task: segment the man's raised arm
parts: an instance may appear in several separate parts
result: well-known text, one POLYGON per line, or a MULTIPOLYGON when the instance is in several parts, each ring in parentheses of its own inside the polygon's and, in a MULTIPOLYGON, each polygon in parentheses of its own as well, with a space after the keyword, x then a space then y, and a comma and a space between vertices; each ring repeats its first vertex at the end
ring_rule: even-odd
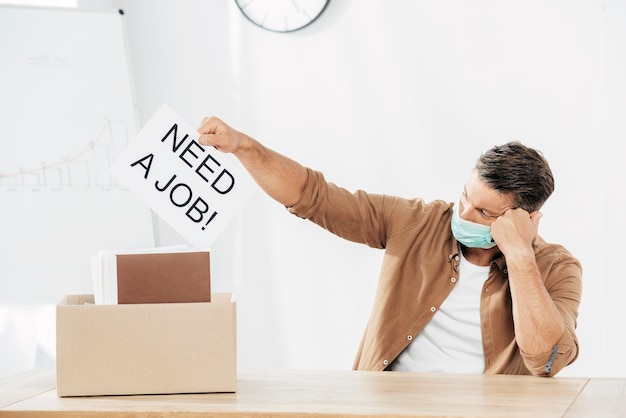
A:
POLYGON ((307 180, 307 171, 303 166, 291 159, 265 147, 257 141, 249 136, 232 128, 217 117, 204 118, 198 129, 200 145, 212 146, 223 152, 234 154, 263 190, 271 197, 287 207, 292 206, 298 201, 307 180))

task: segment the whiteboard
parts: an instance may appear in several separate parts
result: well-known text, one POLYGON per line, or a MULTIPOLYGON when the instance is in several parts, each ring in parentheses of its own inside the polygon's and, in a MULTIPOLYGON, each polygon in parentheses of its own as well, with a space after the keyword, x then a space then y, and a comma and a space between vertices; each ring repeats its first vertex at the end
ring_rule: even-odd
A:
POLYGON ((55 303, 67 294, 92 292, 89 257, 99 250, 143 248, 154 245, 152 219, 149 209, 110 176, 108 168, 138 131, 130 68, 124 30, 124 17, 121 11, 85 11, 73 9, 0 6, 0 181, 0 304, 55 303))

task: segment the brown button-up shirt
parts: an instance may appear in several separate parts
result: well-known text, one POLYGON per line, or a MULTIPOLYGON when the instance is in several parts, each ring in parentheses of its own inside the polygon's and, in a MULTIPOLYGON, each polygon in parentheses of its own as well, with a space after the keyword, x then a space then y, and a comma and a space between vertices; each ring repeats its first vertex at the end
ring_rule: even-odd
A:
MULTIPOLYGON (((300 200, 288 210, 301 218, 308 219, 340 237, 385 250, 373 308, 354 363, 354 370, 384 370, 402 352, 433 316, 455 285, 458 277, 459 246, 451 231, 452 204, 439 200, 428 203, 419 198, 407 199, 358 191, 353 193, 326 181, 321 173, 308 169, 308 180, 300 200)), ((560 245, 549 244, 538 236, 533 244, 537 263, 547 289, 567 327, 554 350, 538 355, 528 355, 522 352, 516 344, 512 311, 512 303, 507 274, 506 262, 503 255, 492 262, 489 275, 482 289, 480 311, 485 359, 485 373, 502 374, 530 374, 544 376, 552 376, 576 359, 579 350, 575 329, 582 288, 582 270, 579 261, 560 245)))

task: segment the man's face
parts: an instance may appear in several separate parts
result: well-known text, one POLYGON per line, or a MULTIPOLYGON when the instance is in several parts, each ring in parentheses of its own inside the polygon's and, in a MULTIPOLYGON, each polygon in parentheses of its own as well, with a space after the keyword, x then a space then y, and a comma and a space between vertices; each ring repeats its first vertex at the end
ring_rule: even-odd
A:
POLYGON ((489 226, 500 216, 507 210, 513 207, 511 197, 506 196, 491 188, 481 181, 476 170, 474 170, 464 187, 463 191, 460 198, 459 215, 462 219, 480 224, 489 226))

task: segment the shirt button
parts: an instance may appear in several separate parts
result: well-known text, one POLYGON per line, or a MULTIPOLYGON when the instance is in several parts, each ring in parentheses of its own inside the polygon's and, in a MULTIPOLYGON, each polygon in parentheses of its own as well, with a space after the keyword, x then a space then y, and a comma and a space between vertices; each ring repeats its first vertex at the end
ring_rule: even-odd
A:
POLYGON ((412 335, 408 335, 407 338, 407 340, 411 341, 413 339, 412 335))
POLYGON ((383 365, 387 366, 389 363, 390 362, 386 359, 383 360, 383 365))
POLYGON ((435 312, 436 310, 436 309, 434 306, 430 308, 431 312, 435 312))

